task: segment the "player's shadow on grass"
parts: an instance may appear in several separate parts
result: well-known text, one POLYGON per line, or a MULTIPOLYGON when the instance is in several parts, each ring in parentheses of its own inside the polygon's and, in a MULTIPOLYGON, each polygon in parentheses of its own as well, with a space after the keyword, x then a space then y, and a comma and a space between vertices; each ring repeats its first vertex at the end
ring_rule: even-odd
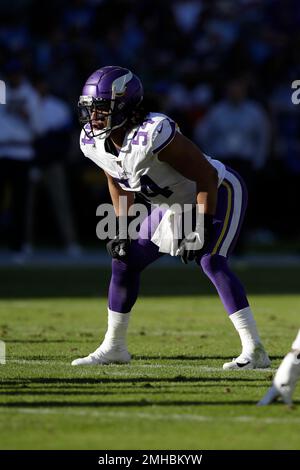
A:
POLYGON ((192 383, 207 383, 230 382, 234 383, 239 382, 268 382, 269 378, 265 377, 258 378, 256 377, 239 377, 241 376, 228 377, 225 373, 223 377, 187 377, 179 375, 172 377, 104 377, 93 378, 89 377, 80 377, 64 378, 60 377, 54 378, 46 378, 42 377, 38 378, 31 378, 27 380, 2 380, 1 383, 2 387, 7 386, 11 387, 15 386, 19 387, 21 386, 29 388, 32 384, 36 385, 41 385, 44 389, 50 385, 57 386, 61 386, 64 384, 65 386, 80 385, 84 387, 87 387, 91 385, 96 385, 100 387, 104 384, 122 384, 126 383, 133 384, 146 383, 150 384, 155 383, 174 383, 174 382, 191 384, 192 383))
MULTIPOLYGON (((165 356, 160 355, 154 356, 135 356, 131 357, 135 360, 179 360, 183 361, 204 360, 212 359, 213 360, 232 360, 234 353, 231 355, 210 355, 188 356, 189 355, 165 356)), ((270 356, 270 359, 273 360, 282 359, 282 356, 270 356)), ((206 366, 209 367, 209 365, 206 366)))
MULTIPOLYGON (((128 384, 127 388, 124 383, 121 391, 119 385, 115 386, 110 385, 109 390, 93 390, 89 387, 79 389, 81 390, 70 388, 62 390, 58 390, 56 386, 45 389, 36 389, 38 388, 21 390, 8 390, 2 389, 0 392, 0 396, 18 396, 19 398, 27 396, 35 398, 41 396, 86 396, 111 396, 144 395, 183 395, 193 395, 199 393, 199 387, 203 388, 222 387, 219 383, 209 383, 201 381, 201 383, 187 384, 189 388, 188 390, 182 389, 182 387, 179 388, 173 383, 163 385, 164 388, 158 387, 149 383, 141 384, 133 386, 128 384), (173 388, 168 389, 168 385, 173 388)), ((230 383, 230 390, 228 384, 224 383, 224 392, 230 396, 231 391, 232 392, 240 391, 241 383, 230 383)), ((266 389, 266 382, 263 383, 247 384, 247 387, 259 388, 266 389)))
POLYGON ((199 360, 214 359, 218 359, 225 360, 229 359, 232 360, 232 356, 224 355, 220 356, 220 355, 209 355, 187 356, 182 355, 170 356, 158 355, 136 356, 131 357, 135 360, 159 360, 157 361, 164 360, 171 360, 190 361, 199 360))
MULTIPOLYGON (((154 400, 140 399, 142 400, 124 401, 120 401, 116 402, 112 401, 104 401, 100 402, 94 401, 84 402, 64 401, 64 402, 52 400, 36 402, 25 402, 19 401, 7 403, 5 404, 5 408, 53 408, 91 408, 95 409, 98 408, 124 408, 147 407, 151 407, 155 406, 160 407, 172 407, 177 406, 181 408, 184 406, 206 406, 213 405, 211 406, 250 405, 257 405, 257 400, 215 400, 209 400, 205 401, 199 400, 160 400, 158 401, 154 400)), ((295 406, 300 403, 299 399, 294 401, 295 406)), ((282 403, 280 403, 282 407, 282 403)))

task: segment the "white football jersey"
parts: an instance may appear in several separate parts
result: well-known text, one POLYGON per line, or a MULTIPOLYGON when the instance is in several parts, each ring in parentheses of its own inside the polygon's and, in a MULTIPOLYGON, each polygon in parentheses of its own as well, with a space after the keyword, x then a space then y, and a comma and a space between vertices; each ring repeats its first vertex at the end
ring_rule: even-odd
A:
MULTIPOLYGON (((117 181, 122 189, 139 193, 145 197, 148 201, 154 204, 193 204, 196 200, 196 183, 186 178, 175 170, 167 163, 158 160, 158 154, 173 138, 178 129, 174 121, 163 114, 157 113, 149 113, 144 123, 135 127, 126 134, 123 145, 117 157, 105 149, 105 139, 97 138, 88 139, 83 129, 80 136, 80 146, 83 153, 117 181)), ((205 155, 208 160, 217 169, 220 185, 224 177, 225 168, 222 163, 205 155)))

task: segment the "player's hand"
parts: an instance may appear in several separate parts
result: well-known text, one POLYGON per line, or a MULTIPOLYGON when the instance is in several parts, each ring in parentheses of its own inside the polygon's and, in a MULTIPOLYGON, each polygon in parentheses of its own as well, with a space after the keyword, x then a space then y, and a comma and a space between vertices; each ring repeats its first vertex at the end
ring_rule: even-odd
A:
POLYGON ((106 246, 107 248, 108 253, 110 254, 112 258, 121 260, 122 261, 126 261, 127 258, 129 253, 130 245, 130 240, 129 238, 125 239, 120 239, 117 235, 114 239, 109 241, 106 246))
POLYGON ((131 240, 130 239, 128 231, 130 223, 135 217, 126 215, 127 216, 123 216, 117 217, 117 233, 116 237, 108 242, 106 246, 108 252, 112 258, 118 259, 122 261, 126 261, 128 257, 129 253, 131 240))
POLYGON ((178 254, 181 258, 181 261, 186 264, 190 261, 194 260, 205 253, 211 238, 213 227, 213 215, 204 214, 204 228, 203 232, 204 236, 204 240, 202 241, 198 231, 196 230, 192 232, 182 240, 179 247, 178 254))

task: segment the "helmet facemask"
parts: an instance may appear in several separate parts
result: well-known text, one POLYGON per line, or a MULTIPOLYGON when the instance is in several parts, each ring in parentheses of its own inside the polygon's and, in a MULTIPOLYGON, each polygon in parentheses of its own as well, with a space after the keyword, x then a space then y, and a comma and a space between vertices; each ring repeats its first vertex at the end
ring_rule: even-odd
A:
POLYGON ((110 135, 111 131, 124 125, 127 120, 127 118, 122 111, 114 110, 117 100, 111 100, 95 98, 91 96, 86 96, 82 95, 79 99, 78 105, 79 121, 84 131, 88 138, 100 137, 101 138, 106 138, 110 135), (106 126, 101 129, 98 129, 93 126, 93 121, 97 121, 106 120, 106 126), (95 117, 92 115, 95 114, 95 117))

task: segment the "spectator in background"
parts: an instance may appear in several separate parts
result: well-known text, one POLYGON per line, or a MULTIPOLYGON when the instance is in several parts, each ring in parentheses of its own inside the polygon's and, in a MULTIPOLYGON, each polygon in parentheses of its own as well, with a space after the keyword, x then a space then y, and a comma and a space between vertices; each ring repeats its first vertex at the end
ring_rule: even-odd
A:
POLYGON ((213 91, 210 79, 206 75, 196 61, 187 61, 182 67, 177 81, 167 87, 167 91, 165 103, 165 108, 175 121, 180 123, 180 127, 183 133, 193 138, 192 131, 197 122, 205 115, 211 104, 213 96, 213 91))
POLYGON ((11 222, 9 232, 10 248, 19 255, 24 248, 25 232, 27 213, 28 178, 30 167, 34 158, 34 149, 33 142, 40 130, 40 109, 38 101, 38 96, 34 89, 24 76, 21 64, 16 61, 11 61, 7 67, 7 92, 6 94, 7 104, 0 107, 0 204, 4 196, 4 191, 8 184, 11 190, 11 222))
POLYGON ((215 105, 195 127, 194 136, 195 140, 207 153, 212 155, 240 173, 247 184, 249 195, 249 203, 247 228, 253 228, 255 221, 254 209, 256 209, 254 188, 256 172, 261 170, 265 165, 269 151, 270 129, 268 117, 260 104, 248 98, 247 93, 248 84, 245 78, 234 78, 227 84, 226 98, 215 105))
POLYGON ((37 182, 42 182, 47 192, 62 240, 68 254, 74 256, 80 254, 80 248, 77 241, 69 198, 69 193, 66 181, 64 165, 69 148, 70 140, 70 132, 72 125, 72 118, 69 106, 63 100, 49 93, 47 82, 41 78, 36 81, 36 89, 39 96, 40 118, 40 134, 35 143, 36 155, 33 166, 30 171, 30 184, 28 214, 27 233, 27 252, 30 253, 32 248, 37 182))

